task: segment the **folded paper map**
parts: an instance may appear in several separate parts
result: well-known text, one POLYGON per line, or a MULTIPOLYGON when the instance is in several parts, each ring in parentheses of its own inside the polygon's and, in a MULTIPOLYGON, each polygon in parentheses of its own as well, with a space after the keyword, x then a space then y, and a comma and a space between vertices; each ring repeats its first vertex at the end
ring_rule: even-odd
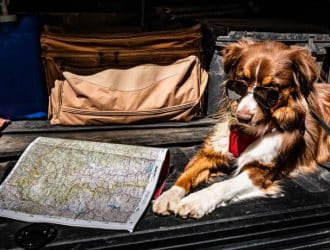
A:
POLYGON ((0 216, 31 222, 47 222, 74 226, 110 229, 121 229, 132 231, 150 202, 157 188, 162 169, 166 171, 169 160, 168 149, 95 142, 39 137, 28 146, 10 173, 0 186, 0 216))

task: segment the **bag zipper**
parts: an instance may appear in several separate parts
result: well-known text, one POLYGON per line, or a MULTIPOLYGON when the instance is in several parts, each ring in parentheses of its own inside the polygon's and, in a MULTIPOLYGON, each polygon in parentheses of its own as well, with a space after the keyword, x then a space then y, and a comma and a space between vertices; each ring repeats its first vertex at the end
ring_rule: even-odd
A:
POLYGON ((161 59, 166 62, 173 61, 172 58, 177 58, 174 60, 183 59, 183 54, 187 54, 184 56, 194 55, 198 56, 201 52, 197 50, 189 50, 183 51, 177 50, 179 51, 171 51, 171 54, 167 51, 155 51, 146 53, 146 51, 132 52, 122 52, 118 53, 116 51, 104 53, 90 53, 90 52, 82 54, 70 53, 57 53, 51 52, 43 55, 44 59, 49 59, 53 60, 55 64, 59 65, 61 71, 66 71, 81 72, 76 68, 83 69, 94 69, 88 73, 95 71, 101 71, 107 69, 106 67, 114 67, 137 66, 138 64, 132 60, 131 61, 127 58, 145 58, 145 60, 150 61, 148 57, 156 57, 161 59))
POLYGON ((201 38, 200 28, 196 26, 185 30, 183 29, 178 32, 156 32, 152 34, 142 33, 141 34, 137 33, 134 35, 128 34, 104 36, 96 34, 102 36, 99 38, 97 38, 80 35, 73 34, 65 36, 65 35, 58 36, 58 35, 51 32, 46 32, 42 35, 42 39, 52 39, 57 41, 70 42, 75 42, 79 44, 89 43, 93 43, 104 42, 106 43, 110 41, 103 41, 106 40, 116 40, 115 42, 122 40, 125 42, 128 40, 143 40, 145 41, 151 39, 157 39, 157 41, 167 40, 170 38, 187 38, 185 37, 201 38), (83 38, 85 42, 77 42, 77 39, 80 39, 83 38))
POLYGON ((101 53, 103 57, 114 57, 116 53, 121 56, 132 56, 132 55, 136 57, 142 55, 146 56, 151 55, 150 52, 153 55, 166 55, 173 56, 173 54, 177 54, 179 55, 184 53, 189 55, 191 54, 200 53, 201 51, 197 49, 188 49, 184 50, 172 50, 170 51, 144 50, 139 51, 135 50, 134 52, 130 51, 120 50, 108 50, 77 52, 67 52, 63 51, 53 52, 45 52, 42 56, 46 58, 58 58, 56 57, 65 58, 78 58, 76 57, 83 58, 98 58, 101 53))
POLYGON ((126 116, 147 115, 152 115, 166 113, 177 111, 184 109, 190 108, 196 105, 197 101, 187 103, 173 106, 169 107, 154 109, 149 110, 133 111, 95 111, 80 109, 64 106, 61 107, 61 111, 73 114, 85 115, 104 116, 126 116))

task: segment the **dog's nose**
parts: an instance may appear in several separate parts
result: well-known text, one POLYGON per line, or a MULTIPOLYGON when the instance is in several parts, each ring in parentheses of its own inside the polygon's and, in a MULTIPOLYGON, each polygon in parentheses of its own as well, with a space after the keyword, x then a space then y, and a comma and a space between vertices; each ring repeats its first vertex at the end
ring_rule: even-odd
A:
POLYGON ((250 110, 244 109, 237 111, 236 115, 237 119, 241 122, 246 123, 250 122, 252 120, 253 114, 248 111, 250 110))

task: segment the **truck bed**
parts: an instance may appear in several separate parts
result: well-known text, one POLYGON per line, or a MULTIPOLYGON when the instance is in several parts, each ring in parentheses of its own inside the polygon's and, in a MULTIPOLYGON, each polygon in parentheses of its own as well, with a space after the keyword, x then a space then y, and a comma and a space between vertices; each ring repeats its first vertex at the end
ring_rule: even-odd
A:
MULTIPOLYGON (((52 224, 56 231, 56 237, 42 249, 191 249, 325 249, 330 248, 330 172, 325 168, 320 166, 317 172, 313 174, 283 181, 283 195, 276 198, 260 198, 227 205, 200 219, 182 219, 173 215, 165 217, 158 216, 152 213, 150 204, 133 232, 84 228, 74 227, 52 224)), ((120 135, 116 137, 106 137, 108 142, 134 143, 128 140, 130 133, 135 133, 135 144, 168 147, 171 153, 171 172, 166 181, 165 189, 169 188, 181 172, 189 159, 199 146, 207 132, 213 124, 213 120, 204 120, 187 125, 176 123, 159 126, 151 125, 146 128, 125 129, 125 127, 103 127, 98 129, 85 127, 83 129, 62 127, 50 128, 46 121, 16 122, 5 130, 0 140, 0 144, 8 146, 1 147, 2 153, 0 159, 0 172, 2 179, 8 174, 29 141, 39 135, 57 137, 66 137, 75 133, 76 137, 85 138, 90 140, 114 133, 120 135), (162 139, 156 136, 176 129, 182 130, 181 134, 175 138, 162 139), (153 139, 146 139, 145 134, 154 135, 153 139), (95 137, 89 137, 92 130, 95 137), (126 134, 125 139, 119 137, 126 134)), ((15 249, 19 247, 15 241, 15 235, 21 228, 34 224, 0 217, 0 249, 15 249)), ((228 178, 219 176, 216 181, 228 178)))

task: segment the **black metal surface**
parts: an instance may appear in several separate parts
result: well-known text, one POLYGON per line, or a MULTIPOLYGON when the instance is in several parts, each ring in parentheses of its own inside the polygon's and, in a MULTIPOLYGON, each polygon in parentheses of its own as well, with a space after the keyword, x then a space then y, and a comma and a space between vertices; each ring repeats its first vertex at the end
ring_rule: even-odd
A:
POLYGON ((52 226, 48 224, 44 223, 34 223, 19 230, 15 235, 15 243, 19 246, 25 249, 39 249, 44 246, 48 243, 55 239, 55 238, 57 234, 57 230, 52 226))
MULTIPOLYGON (((61 225, 53 225, 58 232, 58 236, 44 248, 47 249, 174 249, 278 249, 295 248, 300 249, 307 246, 319 248, 328 248, 330 241, 330 172, 320 167, 315 174, 300 177, 293 180, 287 180, 283 182, 283 196, 276 198, 266 198, 250 200, 232 204, 218 209, 200 220, 182 219, 174 216, 160 217, 153 214, 150 205, 132 234, 125 231, 103 230, 65 226, 61 225)), ((5 218, 0 218, 0 249, 11 249, 17 247, 14 236, 21 228, 30 224, 5 218)), ((174 171, 169 177, 165 189, 170 186, 182 169, 181 163, 180 166, 174 166, 174 171)), ((185 162, 191 153, 185 154, 183 151, 174 156, 185 162)))

